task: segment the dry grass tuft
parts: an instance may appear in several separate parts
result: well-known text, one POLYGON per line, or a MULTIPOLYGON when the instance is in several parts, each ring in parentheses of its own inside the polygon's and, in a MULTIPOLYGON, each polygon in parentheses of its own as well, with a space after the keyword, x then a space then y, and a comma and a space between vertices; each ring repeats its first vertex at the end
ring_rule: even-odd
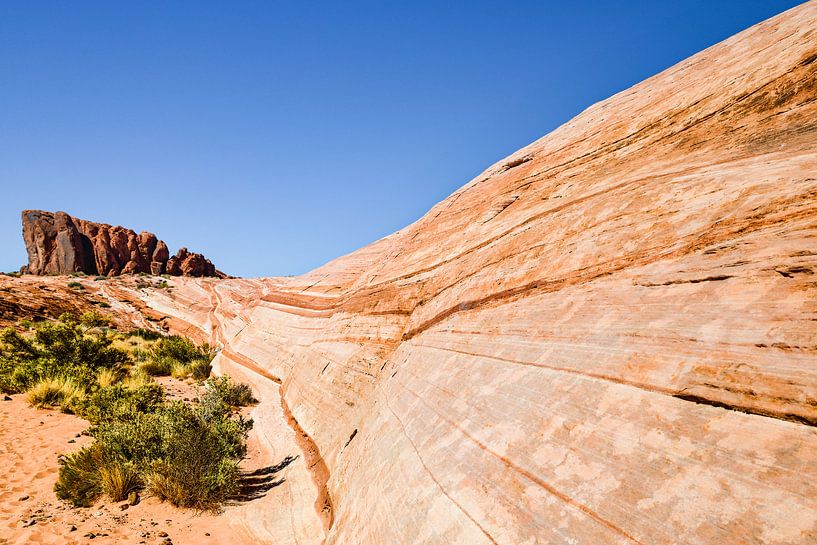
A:
POLYGON ((27 399, 30 405, 40 408, 49 407, 61 407, 66 408, 83 398, 85 394, 85 390, 68 379, 61 377, 43 379, 36 383, 27 393, 27 399))

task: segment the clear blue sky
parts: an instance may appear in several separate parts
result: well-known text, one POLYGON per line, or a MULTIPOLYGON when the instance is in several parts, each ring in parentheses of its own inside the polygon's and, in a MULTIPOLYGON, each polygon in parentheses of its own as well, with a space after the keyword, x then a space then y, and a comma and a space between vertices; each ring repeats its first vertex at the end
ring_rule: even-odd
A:
POLYGON ((799 2, 767 0, 677 0, 665 1, 479 2, 1 2, 0 12, 0 270, 13 270, 26 262, 19 215, 22 208, 63 210, 80 217, 154 232, 174 250, 183 245, 206 254, 222 270, 242 277, 302 273, 407 225, 490 164, 552 130, 590 105, 799 2))

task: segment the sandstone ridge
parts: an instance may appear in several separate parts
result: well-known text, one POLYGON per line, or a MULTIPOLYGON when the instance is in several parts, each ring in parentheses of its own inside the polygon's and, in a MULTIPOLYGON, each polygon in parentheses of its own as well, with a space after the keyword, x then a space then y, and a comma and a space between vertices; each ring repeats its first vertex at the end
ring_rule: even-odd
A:
POLYGON ((245 521, 249 529, 294 528, 275 536, 276 543, 472 545, 599 544, 817 544, 817 101, 817 2, 810 2, 751 28, 589 109, 550 134, 492 166, 407 228, 301 277, 210 281, 185 279, 172 294, 153 293, 147 304, 199 329, 222 347, 215 364, 260 386, 280 388, 282 404, 265 408, 267 421, 291 420, 313 470, 314 495, 245 521), (324 523, 319 535, 296 530, 315 527, 315 515, 324 523))
POLYGON ((23 236, 29 260, 23 271, 36 275, 82 273, 113 276, 124 274, 144 273, 157 275, 165 273, 176 276, 195 276, 226 277, 214 265, 201 254, 191 253, 185 248, 181 248, 175 256, 170 257, 167 245, 153 234, 146 232, 137 233, 130 229, 78 219, 63 212, 49 212, 37 210, 23 210, 22 215, 23 236))

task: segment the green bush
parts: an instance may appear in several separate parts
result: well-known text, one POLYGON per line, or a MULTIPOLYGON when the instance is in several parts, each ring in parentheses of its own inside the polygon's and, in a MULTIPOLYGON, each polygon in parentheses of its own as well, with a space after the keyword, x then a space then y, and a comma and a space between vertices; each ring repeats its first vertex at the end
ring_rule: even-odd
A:
POLYGON ((110 325, 110 318, 101 314, 96 311, 90 311, 81 315, 80 320, 79 319, 80 324, 88 328, 99 327, 104 327, 110 325))
POLYGON ((188 365, 188 368, 192 377, 197 380, 202 380, 207 379, 210 375, 212 368, 211 361, 199 360, 193 362, 188 365))
POLYGON ((234 384, 226 377, 208 381, 201 404, 166 403, 162 387, 153 382, 146 372, 207 377, 213 353, 208 345, 198 346, 183 337, 162 337, 146 330, 136 334, 156 338, 145 343, 123 342, 122 335, 108 333, 104 316, 91 311, 78 320, 66 315, 58 321, 33 325, 25 334, 9 329, 0 331, 0 388, 6 392, 28 392, 30 402, 37 406, 59 407, 85 417, 92 424, 88 432, 95 440, 91 445, 60 459, 59 475, 54 489, 58 497, 79 506, 91 506, 102 494, 115 501, 123 499, 132 491, 147 487, 157 496, 179 506, 206 509, 215 507, 239 489, 238 465, 246 453, 246 439, 253 422, 234 413, 234 408, 254 400, 247 386, 234 384), (125 350, 112 346, 115 336, 118 344, 133 349, 135 359, 145 359, 136 367, 125 350))
POLYGON ((125 374, 123 368, 116 368, 112 369, 103 369, 98 372, 96 381, 98 386, 105 388, 113 385, 121 381, 125 374))
POLYGON ((99 423, 89 431, 96 440, 88 453, 63 459, 56 487, 59 497, 84 506, 95 491, 97 497, 103 493, 115 499, 143 486, 156 496, 177 506, 204 509, 214 508, 239 490, 238 464, 246 454, 246 438, 253 421, 233 415, 227 405, 217 400, 208 405, 193 406, 178 402, 163 404, 149 395, 138 395, 123 388, 111 387, 106 394, 94 394, 98 398, 92 400, 99 423), (91 489, 77 481, 89 471, 89 458, 96 464, 97 473, 86 477, 91 483, 100 483, 91 489), (140 406, 133 398, 147 401, 140 406))
POLYGON ((141 328, 128 332, 128 337, 139 337, 145 340, 151 341, 156 340, 164 336, 164 335, 156 331, 148 329, 142 328, 141 328))
POLYGON ((3 330, 0 334, 0 385, 6 393, 24 392, 40 381, 51 378, 70 378, 77 386, 87 389, 96 382, 97 375, 101 369, 114 369, 128 362, 127 352, 110 346, 113 340, 103 331, 90 335, 71 316, 63 315, 59 321, 38 324, 31 335, 24 336, 12 329, 3 330))
POLYGON ((100 389, 89 395, 76 407, 76 412, 93 424, 98 424, 107 420, 119 421, 134 420, 139 413, 152 413, 161 407, 164 401, 164 392, 159 384, 148 384, 132 387, 128 387, 120 383, 100 389))
POLYGON ((152 377, 139 368, 131 369, 131 373, 122 380, 123 385, 133 388, 139 387, 151 384, 154 384, 152 377))
POLYGON ((56 378, 45 378, 41 380, 28 390, 27 395, 28 402, 33 406, 40 408, 49 407, 60 407, 67 412, 74 412, 75 405, 81 402, 85 394, 85 390, 74 383, 69 379, 60 377, 56 378))
POLYGON ((249 386, 243 383, 234 383, 228 375, 224 375, 220 377, 209 378, 205 383, 205 391, 201 398, 201 404, 205 406, 211 404, 222 404, 230 408, 241 407, 257 403, 249 386))
POLYGON ((76 507, 91 507, 103 493, 113 501, 121 501, 127 498, 128 494, 142 487, 143 483, 139 473, 133 464, 110 455, 102 443, 96 442, 75 453, 59 458, 60 468, 54 490, 59 499, 68 501, 76 507))
POLYGON ((80 290, 84 289, 83 285, 80 282, 74 281, 67 283, 67 287, 80 290))
POLYGON ((174 360, 181 363, 189 363, 198 360, 203 360, 210 361, 214 355, 208 344, 198 346, 189 339, 178 336, 168 336, 159 339, 152 349, 152 357, 157 358, 166 358, 174 360))
POLYGON ((101 483, 101 491, 113 501, 118 502, 127 499, 130 492, 140 489, 143 485, 141 477, 135 466, 128 462, 123 462, 110 462, 101 466, 99 470, 99 476, 101 483))
POLYGON ((147 479, 149 492, 177 506, 204 509, 212 508, 239 491, 239 477, 238 464, 246 453, 246 435, 251 426, 251 422, 240 419, 229 418, 227 412, 206 412, 180 403, 170 405, 166 413, 166 432, 163 456, 152 465, 147 479))
POLYGON ((102 493, 101 477, 99 469, 103 464, 103 452, 100 444, 96 443, 72 454, 60 457, 59 461, 60 467, 57 481, 54 488, 56 494, 59 499, 70 501, 75 507, 90 507, 102 493))
POLYGON ((139 369, 151 376, 169 376, 172 374, 173 368, 177 363, 176 361, 169 358, 159 358, 151 357, 146 361, 139 365, 139 369))
POLYGON ((147 361, 149 357, 148 352, 139 348, 135 348, 131 350, 131 356, 134 361, 138 363, 147 361))
POLYGON ((198 346, 189 339, 178 336, 160 337, 150 350, 148 359, 141 367, 147 373, 154 376, 165 376, 172 375, 177 378, 185 378, 191 374, 198 379, 206 378, 210 372, 210 363, 215 354, 207 343, 198 346))

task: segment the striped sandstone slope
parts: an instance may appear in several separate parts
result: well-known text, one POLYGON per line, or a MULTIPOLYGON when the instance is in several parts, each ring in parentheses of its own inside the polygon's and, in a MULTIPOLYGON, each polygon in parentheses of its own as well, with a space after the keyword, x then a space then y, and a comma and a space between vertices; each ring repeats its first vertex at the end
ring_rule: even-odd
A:
POLYGON ((144 302, 224 346, 217 367, 243 375, 269 394, 255 413, 274 457, 297 447, 301 474, 291 479, 289 494, 271 494, 266 509, 240 521, 247 529, 286 543, 367 544, 672 544, 817 543, 817 2, 810 2, 754 27, 592 107, 562 127, 486 170, 410 227, 301 277, 251 280, 177 279, 174 292, 151 291, 144 302))

